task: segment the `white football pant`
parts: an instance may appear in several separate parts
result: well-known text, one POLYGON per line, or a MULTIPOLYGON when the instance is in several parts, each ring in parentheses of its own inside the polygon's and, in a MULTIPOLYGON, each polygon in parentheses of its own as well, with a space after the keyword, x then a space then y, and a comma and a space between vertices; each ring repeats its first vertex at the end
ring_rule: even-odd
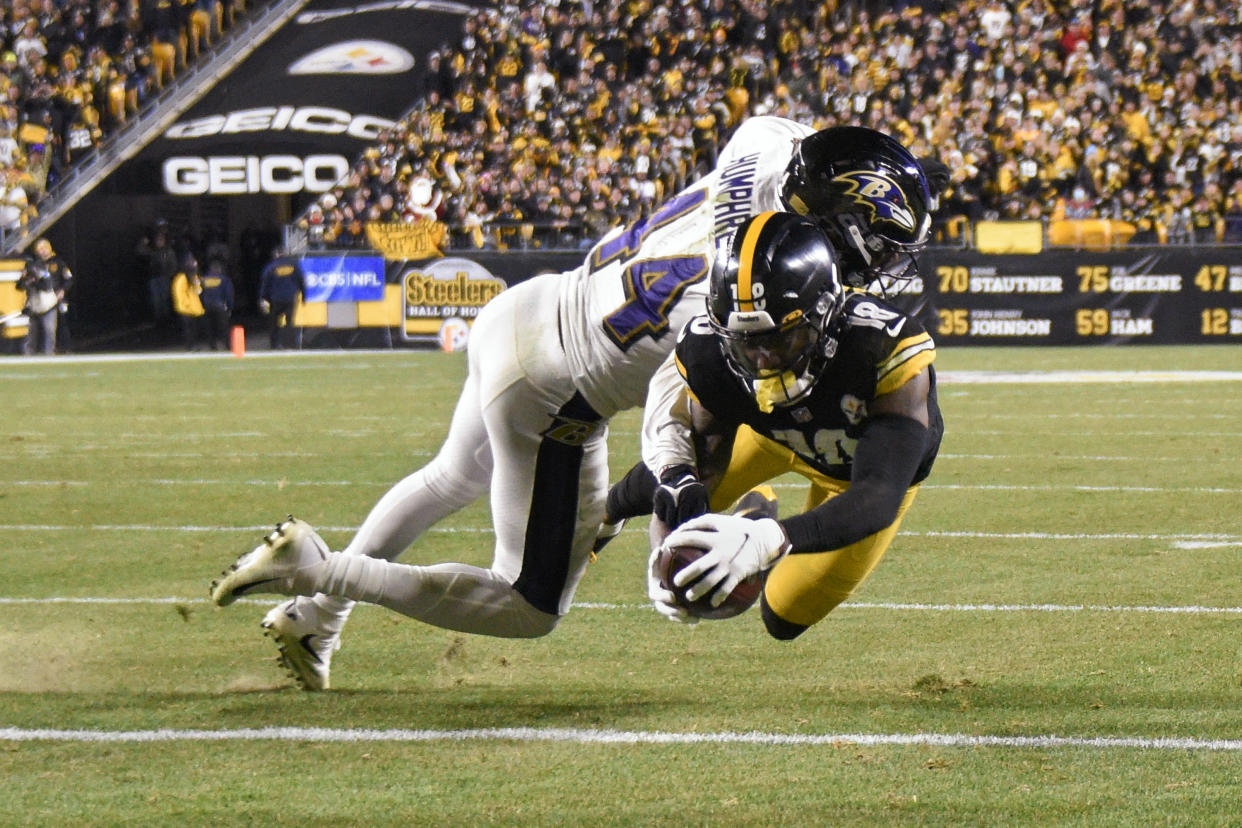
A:
POLYGON ((329 577, 331 594, 296 600, 314 600, 322 615, 336 615, 336 633, 356 599, 374 603, 442 628, 501 637, 534 637, 549 633, 568 610, 587 563, 603 514, 608 484, 607 426, 573 388, 559 340, 557 316, 557 274, 527 280, 501 293, 484 307, 471 330, 468 352, 469 371, 444 444, 435 459, 394 486, 374 506, 329 577), (412 567, 393 562, 431 526, 481 496, 488 486, 496 547, 490 570, 455 562, 412 567))

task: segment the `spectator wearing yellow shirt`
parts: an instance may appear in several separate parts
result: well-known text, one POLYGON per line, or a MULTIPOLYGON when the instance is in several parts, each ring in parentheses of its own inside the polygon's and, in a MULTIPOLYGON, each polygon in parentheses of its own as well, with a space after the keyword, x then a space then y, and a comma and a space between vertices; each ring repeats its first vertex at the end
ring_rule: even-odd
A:
POLYGON ((196 259, 191 255, 187 255, 183 261, 183 266, 173 277, 171 285, 173 308, 180 324, 186 351, 196 350, 203 338, 203 327, 205 311, 201 299, 203 286, 196 259))

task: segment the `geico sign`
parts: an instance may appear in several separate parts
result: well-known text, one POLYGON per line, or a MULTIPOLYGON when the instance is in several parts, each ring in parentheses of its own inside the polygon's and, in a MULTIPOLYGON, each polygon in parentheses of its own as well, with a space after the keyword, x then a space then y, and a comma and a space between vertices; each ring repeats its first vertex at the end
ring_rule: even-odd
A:
POLYGON ((259 193, 283 194, 299 192, 326 192, 349 172, 349 161, 341 155, 313 155, 302 158, 291 155, 266 156, 170 157, 163 162, 163 185, 166 192, 173 195, 239 195, 259 193))
POLYGON ((375 141, 382 131, 391 128, 395 122, 373 115, 354 115, 341 109, 313 106, 302 107, 281 106, 277 107, 262 107, 203 117, 175 124, 164 133, 164 137, 170 139, 192 139, 224 134, 288 130, 331 135, 346 135, 364 141, 375 141))

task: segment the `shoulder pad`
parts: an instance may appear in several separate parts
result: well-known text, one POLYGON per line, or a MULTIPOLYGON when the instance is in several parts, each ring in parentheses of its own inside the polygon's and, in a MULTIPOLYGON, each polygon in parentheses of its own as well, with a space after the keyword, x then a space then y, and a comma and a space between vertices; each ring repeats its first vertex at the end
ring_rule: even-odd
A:
POLYGON ((675 353, 680 367, 702 365, 706 361, 711 362, 720 352, 715 335, 710 326, 706 315, 699 315, 692 318, 681 330, 675 348, 675 353))
POLYGON ((715 336, 712 330, 706 314, 700 314, 691 318, 679 332, 677 338, 678 344, 691 335, 698 336, 715 336))

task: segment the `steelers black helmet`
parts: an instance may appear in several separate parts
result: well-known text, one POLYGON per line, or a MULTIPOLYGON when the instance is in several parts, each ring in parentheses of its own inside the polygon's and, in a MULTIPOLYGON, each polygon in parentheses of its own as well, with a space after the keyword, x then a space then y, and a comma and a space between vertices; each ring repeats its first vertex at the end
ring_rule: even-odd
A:
POLYGON ((839 254, 841 267, 849 284, 862 287, 876 280, 888 282, 917 276, 916 256, 929 239, 933 198, 926 175, 916 158, 890 135, 866 127, 838 126, 813 133, 798 143, 782 184, 782 201, 794 212, 822 219, 839 254))
POLYGON ((707 316, 732 371, 749 384, 763 408, 796 402, 809 392, 837 348, 833 332, 844 294, 834 246, 819 222, 790 213, 766 212, 750 218, 720 242, 710 278, 707 316))

